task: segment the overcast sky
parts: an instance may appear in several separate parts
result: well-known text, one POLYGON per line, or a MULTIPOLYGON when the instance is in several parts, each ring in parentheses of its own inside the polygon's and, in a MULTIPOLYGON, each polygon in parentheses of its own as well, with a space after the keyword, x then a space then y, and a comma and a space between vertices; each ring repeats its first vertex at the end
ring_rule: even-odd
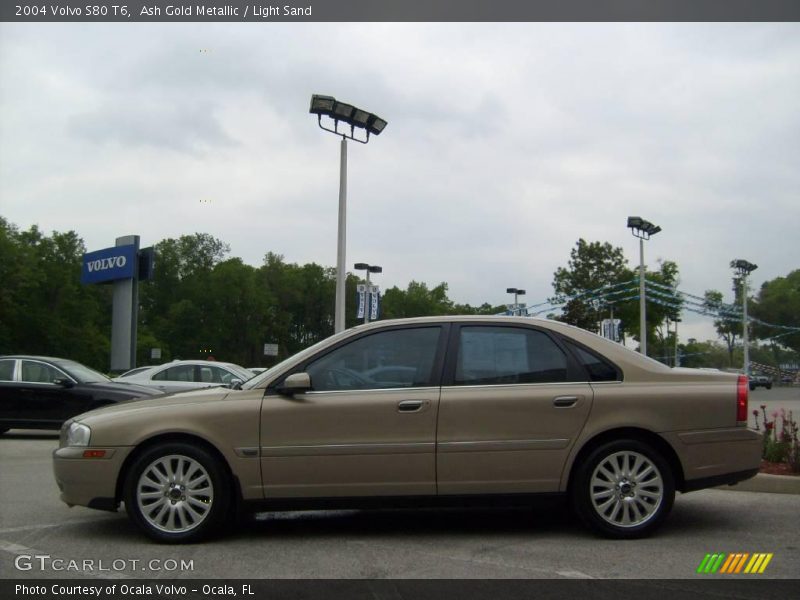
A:
MULTIPOLYGON (((207 232, 230 244, 232 254, 257 267, 269 250, 291 262, 335 265, 339 162, 338 138, 320 130, 308 109, 311 93, 332 95, 380 115, 390 124, 366 146, 350 142, 347 265, 362 261, 384 266, 376 281, 385 288, 418 280, 433 286, 446 280, 452 300, 474 304, 507 302, 506 286, 525 287, 529 304, 552 296, 552 276, 580 237, 621 246, 632 265, 638 264, 638 242, 625 227, 627 215, 641 215, 664 229, 645 245, 646 262, 653 267, 658 257, 679 263, 681 290, 699 295, 713 287, 732 300, 730 260, 741 257, 759 265, 751 281, 756 285, 800 267, 800 24, 322 24, 310 23, 174 24, 5 24, 0 24, 0 215, 23 229, 35 224, 46 232, 76 230, 91 251, 113 245, 118 235, 139 234, 144 245, 195 232, 207 232)), ((681 337, 714 338, 710 319, 686 315, 681 337)))

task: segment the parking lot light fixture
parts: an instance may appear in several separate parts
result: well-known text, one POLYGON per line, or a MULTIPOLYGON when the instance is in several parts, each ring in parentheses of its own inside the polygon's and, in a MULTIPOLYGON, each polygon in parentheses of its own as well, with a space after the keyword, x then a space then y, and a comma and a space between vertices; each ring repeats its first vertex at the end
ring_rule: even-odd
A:
POLYGON ((647 356, 646 304, 645 276, 644 253, 644 241, 661 231, 661 227, 654 224, 638 216, 629 216, 627 220, 627 226, 635 237, 639 238, 640 254, 639 279, 640 295, 640 353, 647 356))
POLYGON ((517 288, 511 287, 506 290, 508 294, 514 294, 514 302, 512 310, 513 314, 519 315, 521 311, 520 310, 518 300, 518 296, 526 294, 526 290, 517 288))
POLYGON ((387 125, 386 121, 373 114, 346 103, 338 101, 332 96, 314 94, 311 98, 309 113, 317 115, 319 128, 341 136, 340 151, 340 174, 338 220, 336 285, 334 317, 334 330, 337 334, 345 329, 346 234, 347 167, 347 138, 363 144, 369 143, 370 135, 379 135, 387 125), (349 126, 349 133, 346 127, 340 130, 340 122, 349 126), (355 134, 357 129, 364 132, 363 136, 355 134), (332 119, 333 127, 328 124, 332 119))
POLYGON ((750 373, 749 348, 749 328, 747 308, 748 278, 749 274, 758 268, 756 265, 745 260, 738 259, 731 261, 730 266, 735 270, 739 277, 738 278, 741 284, 741 288, 743 313, 743 333, 742 337, 743 343, 743 366, 744 374, 749 377, 750 373))
MULTIPOLYGON (((370 265, 367 263, 355 263, 354 268, 357 270, 364 270, 366 274, 366 287, 365 294, 370 294, 370 273, 382 273, 382 267, 377 265, 370 265)), ((365 304, 364 317, 364 322, 366 325, 369 321, 369 308, 365 304)))

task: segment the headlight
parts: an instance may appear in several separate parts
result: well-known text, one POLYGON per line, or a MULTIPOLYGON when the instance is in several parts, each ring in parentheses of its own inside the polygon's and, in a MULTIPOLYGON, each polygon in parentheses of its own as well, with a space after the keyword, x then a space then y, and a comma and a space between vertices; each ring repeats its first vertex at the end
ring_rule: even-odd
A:
POLYGON ((90 441, 91 433, 91 429, 87 426, 78 422, 73 422, 67 427, 66 438, 66 446, 88 446, 90 441))

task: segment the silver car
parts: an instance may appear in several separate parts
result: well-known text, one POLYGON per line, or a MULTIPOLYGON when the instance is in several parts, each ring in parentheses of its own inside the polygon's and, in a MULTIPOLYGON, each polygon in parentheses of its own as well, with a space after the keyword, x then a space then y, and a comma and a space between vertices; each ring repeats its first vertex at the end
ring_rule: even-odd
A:
POLYGON ((236 364, 216 361, 194 360, 179 360, 141 370, 135 369, 113 379, 114 381, 137 384, 152 387, 167 392, 176 392, 202 388, 226 386, 233 387, 246 381, 253 377, 253 373, 236 364))

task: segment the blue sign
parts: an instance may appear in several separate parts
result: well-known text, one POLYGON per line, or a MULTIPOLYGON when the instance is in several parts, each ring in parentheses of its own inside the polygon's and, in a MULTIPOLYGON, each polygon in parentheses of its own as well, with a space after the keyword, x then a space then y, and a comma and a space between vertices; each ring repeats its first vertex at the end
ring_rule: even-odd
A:
POLYGON ((136 264, 136 246, 132 244, 124 246, 116 246, 84 254, 83 259, 81 278, 81 283, 90 284, 129 278, 134 277, 136 264))

